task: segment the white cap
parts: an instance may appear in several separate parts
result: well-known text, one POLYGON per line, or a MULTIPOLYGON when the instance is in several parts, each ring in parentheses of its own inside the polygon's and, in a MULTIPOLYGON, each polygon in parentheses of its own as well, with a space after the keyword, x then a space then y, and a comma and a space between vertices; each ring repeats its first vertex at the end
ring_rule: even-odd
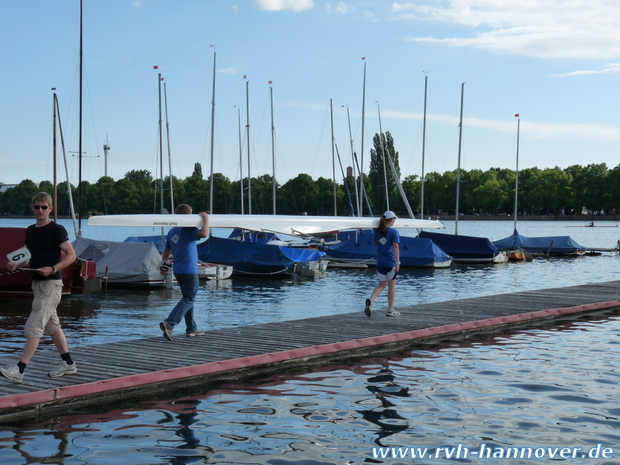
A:
POLYGON ((386 211, 383 215, 385 218, 386 219, 398 218, 393 211, 386 211))

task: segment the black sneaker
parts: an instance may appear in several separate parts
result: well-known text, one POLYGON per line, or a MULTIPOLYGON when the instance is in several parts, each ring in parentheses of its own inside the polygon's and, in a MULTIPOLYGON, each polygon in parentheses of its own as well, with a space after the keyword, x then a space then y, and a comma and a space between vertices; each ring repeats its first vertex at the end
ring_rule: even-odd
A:
POLYGON ((371 305, 372 307, 372 302, 370 299, 366 299, 365 303, 365 307, 364 312, 366 316, 370 317, 372 314, 371 305))
POLYGON ((163 335, 167 340, 172 341, 172 333, 173 329, 166 321, 162 321, 159 326, 162 331, 163 331, 163 335))

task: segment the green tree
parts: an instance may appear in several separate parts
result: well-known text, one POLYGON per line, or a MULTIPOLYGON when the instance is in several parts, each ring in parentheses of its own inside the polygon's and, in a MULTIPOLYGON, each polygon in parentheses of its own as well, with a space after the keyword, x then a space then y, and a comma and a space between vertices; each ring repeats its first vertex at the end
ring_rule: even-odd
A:
POLYGON ((606 207, 606 213, 618 213, 620 210, 620 164, 611 170, 608 174, 606 181, 606 189, 609 194, 608 204, 606 207))
POLYGON ((282 187, 281 204, 282 214, 293 214, 297 215, 305 212, 309 214, 316 210, 315 204, 319 191, 317 183, 307 174, 300 174, 285 183, 282 187))
POLYGON ((209 191, 209 183, 200 176, 194 174, 188 177, 184 180, 185 196, 182 203, 186 203, 192 206, 193 210, 197 212, 209 210, 209 203, 208 199, 209 191))
POLYGON ((39 192, 38 186, 31 180, 25 179, 16 186, 7 190, 2 197, 3 205, 2 211, 10 215, 29 216, 31 215, 31 201, 35 194, 39 192))
POLYGON ((385 212, 389 203, 390 209, 402 210, 402 203, 393 172, 390 166, 388 155, 391 159, 398 177, 400 178, 399 156, 394 147, 394 141, 389 131, 381 135, 377 134, 373 138, 373 147, 370 151, 370 161, 369 176, 373 190, 373 197, 371 197, 371 204, 374 210, 385 212))
POLYGON ((454 213, 456 205, 456 191, 457 177, 456 170, 441 174, 434 172, 428 173, 425 185, 425 194, 428 206, 428 210, 434 215, 442 213, 454 213))
MULTIPOLYGON (((232 184, 228 177, 225 176, 221 173, 214 173, 213 178, 214 188, 213 213, 228 213, 231 211, 232 203, 232 184)), ((271 200, 271 193, 269 196, 271 200)))
MULTIPOLYGON (((115 181, 110 176, 103 176, 97 181, 93 187, 94 198, 91 202, 91 211, 95 214, 111 214, 115 212, 114 205, 112 201, 114 194, 114 189, 115 181)), ((144 210, 146 213, 148 210, 144 210)))
POLYGON ((131 214, 142 213, 140 210, 140 200, 138 188, 130 181, 126 179, 119 179, 114 186, 114 195, 112 199, 115 212, 119 214, 131 214))
POLYGON ((201 164, 197 162, 197 163, 194 164, 194 170, 192 174, 192 176, 196 176, 201 179, 203 179, 203 173, 202 169, 201 164))
MULTIPOLYGON (((416 215, 420 215, 420 217, 424 217, 424 212, 420 212, 421 200, 420 198, 421 194, 421 181, 419 175, 409 175, 402 180, 402 186, 406 196, 409 200, 412 210, 416 215)), ((425 210, 427 210, 427 205, 425 205, 425 210)))

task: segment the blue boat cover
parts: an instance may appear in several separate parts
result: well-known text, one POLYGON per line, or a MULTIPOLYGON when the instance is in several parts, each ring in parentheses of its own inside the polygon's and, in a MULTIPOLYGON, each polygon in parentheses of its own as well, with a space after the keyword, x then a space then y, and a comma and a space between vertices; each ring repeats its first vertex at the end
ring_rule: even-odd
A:
POLYGON ((418 237, 430 239, 443 250, 457 260, 483 260, 488 259, 490 262, 499 252, 498 248, 487 238, 431 232, 421 231, 418 237))
POLYGON ((269 275, 292 272, 295 263, 305 263, 319 261, 326 253, 312 249, 285 247, 258 242, 251 242, 211 236, 208 240, 198 244, 198 253, 199 259, 208 262, 233 266, 235 272, 269 275))
POLYGON ((532 253, 549 253, 555 255, 563 255, 572 254, 578 251, 586 251, 585 247, 578 244, 569 236, 560 236, 538 237, 532 238, 520 235, 515 228, 513 235, 501 240, 492 242, 499 250, 513 250, 520 249, 532 253))
MULTIPOLYGON (((338 238, 342 241, 337 244, 326 246, 325 249, 329 257, 358 260, 376 260, 377 247, 374 243, 374 230, 360 230, 359 232, 353 231, 346 231, 338 233, 338 238)), ((412 267, 423 266, 435 262, 445 262, 452 258, 429 239, 405 236, 400 236, 400 255, 401 267, 412 267)))

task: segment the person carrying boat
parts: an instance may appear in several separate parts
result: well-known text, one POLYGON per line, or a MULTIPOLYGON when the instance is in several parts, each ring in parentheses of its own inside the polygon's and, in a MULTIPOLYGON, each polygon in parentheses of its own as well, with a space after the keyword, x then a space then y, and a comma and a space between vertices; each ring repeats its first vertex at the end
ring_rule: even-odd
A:
POLYGON ((77 367, 70 354, 65 335, 61 327, 57 313, 57 307, 61 299, 63 284, 61 270, 71 265, 76 259, 76 255, 65 228, 49 219, 53 208, 51 196, 44 191, 34 195, 31 206, 37 223, 29 226, 26 231, 25 244, 31 258, 19 263, 11 262, 7 263, 7 270, 13 271, 20 267, 29 267, 31 272, 33 299, 32 308, 24 329, 26 344, 19 364, 0 369, 2 375, 14 383, 22 383, 25 369, 38 347, 41 337, 45 334, 50 335, 63 361, 55 370, 47 374, 54 378, 77 373, 77 367))
POLYGON ((373 290, 370 298, 366 299, 364 312, 369 318, 372 314, 372 304, 377 297, 381 294, 387 283, 388 289, 388 308, 386 316, 396 316, 401 314, 393 309, 396 289, 396 275, 400 268, 400 252, 399 248, 400 238, 399 232, 392 227, 397 217, 393 211, 386 211, 380 219, 379 227, 375 231, 375 243, 377 246, 377 274, 379 281, 377 287, 373 290))
MULTIPOLYGON (((171 265, 168 261, 171 255, 174 262, 172 269, 182 294, 182 298, 172 310, 167 318, 159 324, 165 338, 172 341, 172 334, 174 327, 184 319, 186 326, 186 337, 202 336, 205 332, 198 330, 194 317, 194 303, 199 285, 197 243, 198 239, 207 237, 209 229, 207 212, 198 213, 203 218, 203 223, 200 229, 192 227, 174 227, 168 232, 164 251, 162 257, 164 263, 161 268, 161 274, 167 275, 171 265)), ((175 214, 192 214, 192 208, 186 204, 179 204, 175 210, 175 214)))

